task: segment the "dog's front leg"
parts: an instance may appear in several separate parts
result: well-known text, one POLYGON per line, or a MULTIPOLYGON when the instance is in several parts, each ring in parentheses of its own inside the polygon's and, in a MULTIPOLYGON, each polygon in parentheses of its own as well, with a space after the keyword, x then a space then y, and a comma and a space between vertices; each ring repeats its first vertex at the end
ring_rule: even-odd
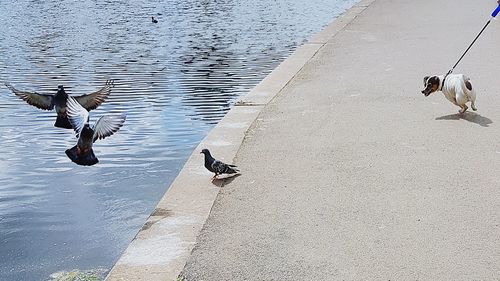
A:
POLYGON ((467 105, 463 104, 464 105, 458 105, 461 107, 461 111, 460 109, 459 112, 460 114, 464 114, 467 109, 468 109, 467 105))

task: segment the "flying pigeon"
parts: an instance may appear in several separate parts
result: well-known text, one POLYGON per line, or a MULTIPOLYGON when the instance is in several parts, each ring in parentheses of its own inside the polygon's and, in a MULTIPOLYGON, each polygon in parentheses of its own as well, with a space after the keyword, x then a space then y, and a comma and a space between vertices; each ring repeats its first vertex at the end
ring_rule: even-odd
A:
MULTIPOLYGON (((66 104, 69 96, 65 91, 63 86, 59 84, 57 92, 55 95, 47 94, 40 94, 36 92, 21 91, 8 84, 4 85, 13 92, 17 96, 31 105, 43 110, 53 110, 55 108, 57 114, 57 118, 54 126, 62 128, 73 129, 67 117, 66 109, 67 109, 66 104)), ((111 89, 114 85, 113 80, 107 80, 104 87, 95 92, 75 97, 78 103, 88 111, 95 109, 109 96, 111 89)))
POLYGON ((75 146, 65 151, 66 155, 74 162, 79 165, 91 166, 99 162, 92 149, 93 143, 98 139, 103 139, 118 131, 125 121, 126 117, 124 114, 114 115, 102 115, 92 127, 89 123, 89 112, 79 104, 75 98, 69 97, 67 103, 67 110, 68 118, 76 133, 78 140, 75 146))
POLYGON ((220 161, 213 158, 210 153, 208 149, 203 149, 200 153, 204 153, 204 166, 210 171, 216 174, 214 175, 213 179, 217 178, 218 175, 223 174, 234 174, 239 172, 236 165, 234 165, 226 164, 220 161))

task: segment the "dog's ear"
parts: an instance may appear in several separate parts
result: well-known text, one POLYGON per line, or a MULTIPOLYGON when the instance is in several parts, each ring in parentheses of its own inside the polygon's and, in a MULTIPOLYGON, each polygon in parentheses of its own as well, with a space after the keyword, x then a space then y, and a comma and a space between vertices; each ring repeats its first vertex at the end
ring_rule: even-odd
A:
POLYGON ((424 87, 426 85, 428 80, 430 77, 431 76, 425 76, 423 79, 424 87))
POLYGON ((428 79, 428 83, 435 84, 439 85, 440 83, 440 78, 437 76, 433 76, 428 79))

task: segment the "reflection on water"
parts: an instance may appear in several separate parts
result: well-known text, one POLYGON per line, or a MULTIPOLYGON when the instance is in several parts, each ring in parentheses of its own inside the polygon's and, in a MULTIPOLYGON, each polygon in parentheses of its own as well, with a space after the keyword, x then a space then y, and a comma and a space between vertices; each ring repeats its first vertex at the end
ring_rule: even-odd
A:
POLYGON ((356 0, 276 0, 272 1, 204 0, 155 0, 59 1, 20 0, 16 1, 1 1, 0 18, 0 82, 8 82, 20 89, 53 94, 61 83, 71 95, 79 95, 99 89, 107 79, 115 79, 115 86, 107 102, 91 113, 92 119, 108 112, 125 112, 128 120, 118 133, 95 144, 94 150, 101 163, 91 167, 76 166, 63 153, 77 142, 72 131, 53 127, 56 112, 42 111, 27 105, 4 88, 0 88, 0 214, 0 280, 45 280, 52 273, 63 270, 109 268, 139 229, 196 145, 223 116, 238 96, 247 92, 262 79, 297 46, 337 15, 353 4, 356 0), (153 15, 159 22, 155 24, 150 21, 153 15))

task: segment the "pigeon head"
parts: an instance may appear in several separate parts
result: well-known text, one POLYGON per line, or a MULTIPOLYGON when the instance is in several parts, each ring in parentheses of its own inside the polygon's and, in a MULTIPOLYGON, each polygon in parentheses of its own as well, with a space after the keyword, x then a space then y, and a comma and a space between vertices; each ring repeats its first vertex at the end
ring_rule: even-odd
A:
POLYGON ((65 91, 63 86, 61 85, 58 86, 58 92, 57 90, 56 96, 66 97, 67 99, 67 95, 65 91))
POLYGON ((203 150, 199 153, 204 154, 210 156, 210 153, 208 149, 201 149, 203 150))
POLYGON ((94 130, 92 129, 88 123, 85 123, 81 131, 81 136, 84 138, 92 138, 94 133, 94 130))
POLYGON ((58 92, 65 93, 65 91, 63 85, 59 85, 58 88, 58 92))

